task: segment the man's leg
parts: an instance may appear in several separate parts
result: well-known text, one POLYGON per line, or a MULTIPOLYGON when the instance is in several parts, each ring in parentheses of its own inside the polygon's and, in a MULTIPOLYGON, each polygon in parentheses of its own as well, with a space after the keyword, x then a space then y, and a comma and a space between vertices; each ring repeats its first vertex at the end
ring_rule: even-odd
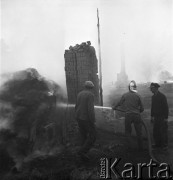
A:
POLYGON ((80 137, 80 142, 81 146, 83 146, 87 138, 87 131, 86 122, 82 120, 79 119, 77 120, 79 129, 80 137))
POLYGON ((168 122, 164 121, 164 118, 163 120, 163 124, 162 128, 163 126, 162 131, 162 138, 161 138, 162 140, 161 145, 162 143, 162 147, 167 147, 168 145, 168 122))
POLYGON ((132 115, 130 114, 126 114, 125 117, 125 134, 127 138, 127 144, 128 148, 132 148, 132 142, 131 135, 132 129, 131 125, 132 121, 132 115))
POLYGON ((142 132, 142 127, 141 116, 139 115, 134 115, 134 122, 133 120, 134 124, 134 125, 137 137, 138 149, 141 150, 143 149, 143 145, 142 132))
POLYGON ((157 147, 161 147, 161 141, 162 131, 162 127, 160 119, 155 117, 154 119, 153 130, 153 136, 156 148, 157 147))
POLYGON ((85 142, 81 149, 81 153, 87 153, 91 148, 94 144, 96 139, 96 131, 95 124, 93 123, 87 122, 85 126, 86 128, 87 126, 87 137, 85 142))

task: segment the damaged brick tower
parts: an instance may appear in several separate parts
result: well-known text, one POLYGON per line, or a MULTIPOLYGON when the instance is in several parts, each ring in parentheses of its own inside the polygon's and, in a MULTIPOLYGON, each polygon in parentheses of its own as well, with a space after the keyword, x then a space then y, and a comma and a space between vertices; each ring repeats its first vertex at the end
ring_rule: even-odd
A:
POLYGON ((84 82, 88 80, 89 80, 93 82, 95 86, 94 90, 95 100, 95 104, 99 105, 99 81, 97 73, 98 73, 98 66, 97 59, 94 47, 90 45, 92 44, 88 40, 87 43, 83 43, 79 45, 73 46, 75 47, 69 46, 69 50, 65 50, 64 59, 65 57, 65 62, 66 82, 68 99, 69 103, 75 103, 76 101, 77 95, 83 88, 84 82))

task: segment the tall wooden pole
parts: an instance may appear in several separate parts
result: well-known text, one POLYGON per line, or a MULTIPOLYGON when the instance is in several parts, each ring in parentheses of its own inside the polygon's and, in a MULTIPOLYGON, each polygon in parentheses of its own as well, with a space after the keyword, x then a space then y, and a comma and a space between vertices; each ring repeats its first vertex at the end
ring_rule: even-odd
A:
POLYGON ((101 57, 101 53, 100 38, 100 29, 99 16, 99 12, 97 7, 97 13, 98 25, 97 23, 98 31, 98 41, 99 55, 99 79, 100 79, 99 83, 100 97, 100 105, 103 106, 103 96, 102 81, 102 66, 101 57))

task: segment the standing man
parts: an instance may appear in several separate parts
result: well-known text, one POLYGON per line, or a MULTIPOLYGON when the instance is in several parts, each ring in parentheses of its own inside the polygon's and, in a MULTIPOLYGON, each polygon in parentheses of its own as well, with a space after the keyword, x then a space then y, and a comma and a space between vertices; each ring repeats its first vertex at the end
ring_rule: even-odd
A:
POLYGON ((152 83, 151 82, 150 89, 153 94, 152 98, 151 111, 151 122, 153 122, 153 135, 155 143, 153 146, 155 148, 163 148, 166 150, 168 146, 168 113, 169 111, 166 96, 157 89, 161 86, 157 83, 152 83))
MULTIPOLYGON (((137 137, 138 146, 138 150, 142 150, 143 149, 142 134, 142 121, 140 113, 144 111, 144 110, 140 95, 137 93, 137 89, 136 82, 132 80, 129 85, 129 92, 125 93, 121 98, 121 99, 116 105, 111 108, 114 110, 116 110, 118 106, 120 106, 124 105, 125 109, 125 133, 128 137, 128 138, 129 144, 130 142, 132 129, 131 124, 133 123, 134 125, 137 137)), ((130 144, 128 145, 130 146, 130 144)))
POLYGON ((92 92, 94 85, 91 81, 86 81, 84 85, 84 90, 83 90, 78 94, 77 98, 77 102, 75 107, 76 117, 77 123, 78 121, 79 130, 81 137, 81 148, 78 153, 80 156, 85 158, 87 157, 86 154, 90 149, 93 145, 96 139, 95 119, 94 104, 94 95, 92 92))

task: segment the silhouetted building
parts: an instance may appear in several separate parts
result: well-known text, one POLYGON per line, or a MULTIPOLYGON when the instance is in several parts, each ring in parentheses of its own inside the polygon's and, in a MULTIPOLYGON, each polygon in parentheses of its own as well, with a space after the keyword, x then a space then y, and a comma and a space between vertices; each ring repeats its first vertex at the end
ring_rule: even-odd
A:
POLYGON ((98 66, 97 59, 94 47, 90 45, 92 44, 88 40, 87 43, 83 43, 79 45, 73 46, 75 47, 69 46, 69 50, 65 50, 64 59, 65 57, 65 62, 66 82, 68 99, 69 103, 75 103, 76 101, 77 95, 83 88, 84 82, 88 80, 92 81, 93 82, 95 86, 94 90, 95 98, 95 103, 99 105, 99 81, 97 73, 98 73, 98 66))

